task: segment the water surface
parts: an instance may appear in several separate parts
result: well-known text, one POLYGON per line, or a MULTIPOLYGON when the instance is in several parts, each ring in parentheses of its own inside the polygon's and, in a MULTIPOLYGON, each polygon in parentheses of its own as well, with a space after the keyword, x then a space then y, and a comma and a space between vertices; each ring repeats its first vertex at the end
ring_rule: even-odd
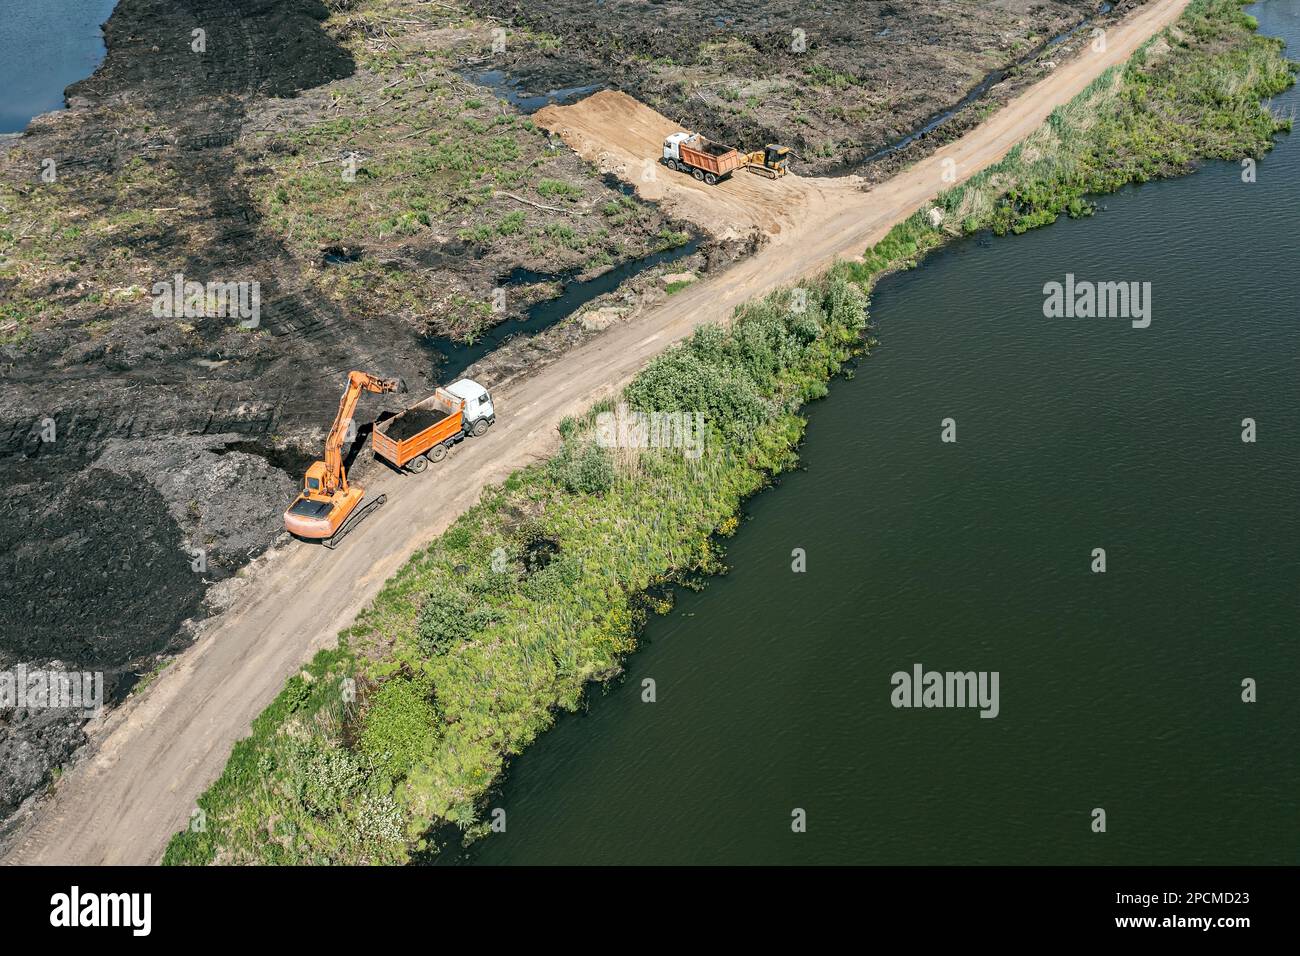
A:
MULTIPOLYGON (((1300 568, 1300 274, 1295 236, 1300 197, 1300 141, 1284 136, 1248 185, 1230 162, 1105 198, 1105 213, 1011 238, 957 243, 877 288, 872 311, 883 346, 811 409, 804 467, 747 504, 748 520, 727 547, 731 571, 651 623, 622 683, 594 695, 587 714, 564 718, 514 763, 492 806, 507 809, 507 831, 476 844, 468 859, 485 863, 939 863, 1178 864, 1297 863, 1300 727, 1297 572, 1300 568), (1070 272, 1087 279, 1151 281, 1155 316, 1145 331, 1118 319, 1049 320, 1042 315, 1043 285, 1070 272), (919 662, 929 669, 999 671, 1001 716, 981 720, 973 710, 894 710, 890 676, 919 662), (956 418, 958 443, 940 443, 940 421, 956 418), (1257 680, 1259 703, 1241 703, 1241 680, 1257 680), (807 549, 808 572, 791 573, 791 549, 807 549), (1106 548, 1108 572, 1090 573, 1091 551, 1106 548), (1245 417, 1257 419, 1258 443, 1240 441, 1245 417), (808 832, 791 833, 793 809, 807 810, 808 832), (643 679, 656 680, 658 703, 641 703, 643 679), (1106 809, 1107 833, 1091 833, 1091 812, 1106 809)), ((1300 47, 1300 3, 1278 0, 1251 8, 1264 30, 1300 47)))
POLYGON ((65 87, 92 75, 106 53, 101 27, 117 3, 113 0, 0 0, 0 92, 0 133, 21 132, 35 115, 63 108, 65 87))

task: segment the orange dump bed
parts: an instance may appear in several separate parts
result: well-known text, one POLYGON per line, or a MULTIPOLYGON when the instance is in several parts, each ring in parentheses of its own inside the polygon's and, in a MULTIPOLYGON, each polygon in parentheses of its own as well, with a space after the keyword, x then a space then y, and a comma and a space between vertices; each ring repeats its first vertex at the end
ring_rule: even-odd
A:
POLYGON ((744 159, 736 149, 709 142, 698 136, 692 140, 682 143, 678 148, 683 161, 695 167, 710 171, 720 176, 731 172, 743 165, 744 159))
POLYGON ((375 455, 388 461, 398 467, 402 467, 438 444, 459 434, 462 429, 464 401, 438 388, 432 395, 395 416, 376 425, 372 433, 372 447, 375 455))

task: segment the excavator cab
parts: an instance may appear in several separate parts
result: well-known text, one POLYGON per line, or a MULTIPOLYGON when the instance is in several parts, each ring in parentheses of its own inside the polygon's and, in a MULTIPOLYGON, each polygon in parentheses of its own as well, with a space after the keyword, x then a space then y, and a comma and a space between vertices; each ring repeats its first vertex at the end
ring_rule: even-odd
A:
POLYGON ((325 465, 324 461, 315 461, 308 469, 304 478, 303 493, 308 494, 321 491, 324 483, 325 465))

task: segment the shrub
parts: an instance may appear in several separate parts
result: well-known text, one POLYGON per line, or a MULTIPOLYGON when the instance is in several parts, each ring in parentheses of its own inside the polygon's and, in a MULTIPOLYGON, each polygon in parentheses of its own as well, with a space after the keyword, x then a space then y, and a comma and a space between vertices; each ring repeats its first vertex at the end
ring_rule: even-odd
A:
POLYGON ((458 592, 439 591, 429 595, 420 611, 416 624, 417 639, 422 653, 431 658, 447 652, 452 645, 463 641, 475 632, 491 625, 499 619, 499 613, 489 606, 483 605, 472 607, 468 596, 458 592))
POLYGON ((766 405, 754 381, 746 375, 728 366, 705 361, 688 346, 673 349, 651 363, 628 387, 625 393, 630 405, 642 411, 683 411, 703 413, 709 421, 730 434, 741 434, 750 430, 766 417, 766 405))
POLYGON ((554 480, 571 493, 599 495, 611 488, 615 479, 615 470, 609 455, 595 443, 588 443, 578 448, 566 441, 561 449, 548 465, 554 480))
POLYGON ((543 196, 576 198, 582 194, 581 187, 561 180, 549 179, 541 179, 536 186, 537 192, 543 196))
POLYGON ((307 812, 319 817, 326 817, 341 811, 346 800, 361 789, 365 782, 365 773, 352 753, 314 736, 304 741, 295 742, 290 751, 290 782, 295 797, 307 812))
POLYGON ((360 750, 369 756, 373 765, 395 779, 404 776, 415 762, 431 753, 437 737, 436 730, 437 715, 431 699, 432 689, 428 680, 397 678, 385 683, 370 699, 360 736, 360 750))

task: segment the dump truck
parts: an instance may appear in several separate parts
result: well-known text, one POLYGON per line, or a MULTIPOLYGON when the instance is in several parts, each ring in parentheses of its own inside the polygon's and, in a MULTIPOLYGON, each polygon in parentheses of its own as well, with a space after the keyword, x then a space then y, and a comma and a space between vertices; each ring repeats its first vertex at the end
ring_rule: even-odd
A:
POLYGON ((790 148, 770 143, 763 150, 750 153, 743 153, 732 147, 714 143, 697 134, 681 131, 670 134, 664 141, 661 162, 671 169, 688 173, 698 181, 713 185, 728 177, 737 169, 744 169, 775 179, 787 174, 790 148))
POLYGON ((495 411, 490 394, 484 387, 469 379, 462 379, 445 388, 437 388, 431 395, 389 419, 376 423, 372 433, 372 448, 374 455, 400 469, 420 474, 431 464, 443 460, 452 446, 467 437, 482 436, 495 421, 495 411))
POLYGON ((363 372, 351 371, 325 444, 324 459, 313 462, 307 469, 301 491, 284 515, 284 528, 296 537, 321 542, 328 548, 332 548, 369 514, 386 503, 386 496, 380 494, 361 506, 366 492, 359 486, 349 484, 342 456, 342 447, 362 391, 378 393, 406 390, 400 379, 385 379, 363 372))
POLYGON ((691 174, 697 180, 712 185, 727 177, 746 162, 745 157, 734 148, 714 143, 697 134, 677 132, 669 135, 664 141, 662 162, 670 168, 691 174))

